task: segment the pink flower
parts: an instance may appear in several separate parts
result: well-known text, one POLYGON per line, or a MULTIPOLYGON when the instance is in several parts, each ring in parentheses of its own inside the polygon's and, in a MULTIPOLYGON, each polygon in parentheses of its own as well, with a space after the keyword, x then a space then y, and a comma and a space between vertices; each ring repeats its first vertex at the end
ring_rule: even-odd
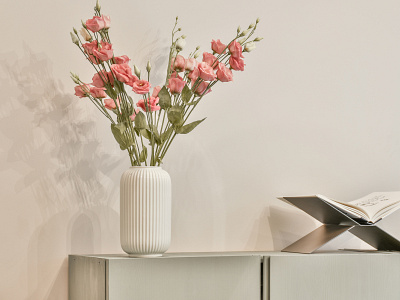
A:
POLYGON ((90 90, 91 95, 95 98, 103 98, 107 97, 107 94, 105 92, 105 88, 91 87, 90 90))
POLYGON ((188 74, 188 78, 192 80, 196 80, 199 77, 200 73, 198 67, 195 68, 195 69, 188 74))
POLYGON ((216 74, 218 79, 222 82, 228 82, 233 80, 233 75, 231 70, 224 65, 226 64, 220 63, 219 62, 218 68, 216 74))
POLYGON ((154 111, 160 110, 160 106, 157 105, 159 101, 159 98, 157 97, 150 97, 150 99, 147 99, 147 102, 145 105, 145 101, 146 100, 142 99, 137 102, 137 106, 141 108, 142 110, 146 112, 146 105, 147 104, 147 107, 151 112, 154 111))
POLYGON ((96 49, 93 49, 93 55, 97 57, 99 59, 103 61, 106 61, 112 58, 113 56, 112 44, 106 43, 108 42, 101 41, 100 47, 96 49))
POLYGON ((232 57, 239 59, 241 56, 242 58, 244 57, 242 53, 242 45, 235 40, 230 44, 229 43, 229 47, 228 47, 232 57))
POLYGON ((110 16, 101 15, 101 17, 104 22, 104 28, 106 29, 110 28, 110 22, 111 24, 110 16))
POLYGON ((199 75, 200 78, 206 81, 210 81, 214 80, 217 76, 214 73, 213 69, 210 65, 205 62, 201 62, 200 64, 199 62, 198 69, 200 74, 199 75))
POLYGON ((116 57, 114 57, 115 63, 118 64, 127 64, 130 60, 128 56, 124 55, 116 57))
POLYGON ((139 112, 140 111, 137 107, 134 111, 134 112, 130 117, 131 120, 134 121, 136 116, 139 112))
POLYGON ((218 62, 217 58, 213 55, 207 52, 204 52, 203 55, 203 62, 205 62, 209 65, 215 69, 217 68, 218 62))
POLYGON ((83 85, 79 85, 74 88, 75 90, 75 95, 79 97, 80 98, 87 97, 87 93, 88 95, 90 92, 90 86, 87 84, 81 84, 83 85))
POLYGON ((169 88, 171 93, 181 93, 186 83, 183 79, 179 78, 170 78, 169 81, 168 88, 169 88))
POLYGON ((175 71, 171 73, 170 78, 177 78, 184 79, 175 71))
POLYGON ((198 63, 196 59, 194 58, 190 58, 185 60, 185 70, 192 71, 193 71, 195 67, 196 67, 198 63))
POLYGON ((113 64, 112 66, 111 64, 111 69, 115 76, 118 81, 131 85, 134 84, 132 83, 138 80, 138 79, 134 74, 133 76, 132 71, 128 64, 113 64))
POLYGON ((102 17, 95 16, 91 19, 88 19, 86 22, 86 27, 93 32, 97 32, 105 27, 105 22, 103 18, 102 17))
POLYGON ((93 50, 96 49, 97 49, 98 45, 97 46, 97 41, 95 40, 89 43, 82 44, 82 46, 87 54, 93 54, 93 50))
MULTIPOLYGON (((195 93, 199 95, 203 95, 203 94, 207 88, 209 84, 208 82, 203 81, 200 83, 197 82, 196 85, 197 86, 194 92, 195 93)), ((191 85, 192 83, 192 88, 194 87, 195 83, 196 82, 192 80, 191 85)), ((211 89, 210 89, 204 94, 209 94, 207 93, 211 92, 211 89)))
POLYGON ((185 68, 185 58, 183 56, 179 55, 175 56, 177 57, 172 57, 171 62, 171 68, 174 69, 179 72, 183 71, 185 68))
POLYGON ((159 93, 159 92, 161 89, 161 87, 159 86, 155 86, 157 87, 154 87, 152 95, 152 97, 157 97, 159 93))
POLYGON ((144 80, 136 80, 132 85, 132 89, 135 93, 140 94, 145 94, 149 92, 151 85, 148 81, 144 80))
POLYGON ((110 83, 113 87, 114 83, 114 78, 112 74, 112 72, 106 72, 103 70, 99 71, 101 72, 95 74, 92 79, 92 86, 93 84, 96 88, 97 87, 101 88, 105 86, 105 83, 110 83))
POLYGON ((240 71, 244 71, 244 65, 245 67, 244 60, 240 58, 236 58, 232 56, 231 56, 229 60, 230 67, 235 70, 240 71))
POLYGON ((225 43, 224 45, 219 39, 217 41, 213 40, 212 39, 211 46, 212 50, 217 53, 220 54, 224 52, 225 54, 225 51, 224 51, 226 47, 225 43))
POLYGON ((104 99, 104 107, 110 110, 113 110, 117 108, 117 105, 116 107, 115 102, 116 102, 119 108, 120 104, 118 97, 115 101, 112 99, 104 99))

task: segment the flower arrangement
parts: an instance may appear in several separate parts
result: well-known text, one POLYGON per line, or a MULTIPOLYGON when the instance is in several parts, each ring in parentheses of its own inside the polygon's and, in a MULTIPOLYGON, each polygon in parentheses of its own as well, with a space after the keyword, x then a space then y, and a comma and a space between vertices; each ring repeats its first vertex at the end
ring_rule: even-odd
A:
POLYGON ((255 43, 263 39, 258 37, 250 40, 257 27, 259 19, 243 31, 238 27, 235 37, 225 45, 218 39, 211 42, 211 52, 203 52, 201 62, 196 59, 200 56, 199 46, 186 58, 180 54, 186 44, 185 35, 178 36, 182 28, 177 28, 178 16, 173 28, 166 79, 164 86, 155 86, 151 91, 150 76, 152 67, 149 60, 146 67, 147 80, 141 77, 141 73, 137 66, 132 69, 129 64, 130 60, 127 55, 115 56, 109 35, 110 23, 110 17, 101 14, 101 8, 97 0, 94 17, 82 23, 83 28, 79 32, 74 28, 71 34, 72 40, 78 47, 88 61, 96 71, 90 84, 81 81, 78 75, 71 73, 71 78, 77 85, 75 89, 75 95, 81 98, 88 97, 100 111, 111 123, 111 130, 121 149, 128 151, 132 166, 149 165, 159 167, 176 135, 189 133, 205 119, 188 123, 189 116, 205 95, 211 92, 211 88, 218 82, 229 82, 233 80, 233 71, 243 71, 245 66, 243 53, 252 51, 255 47, 255 43), (130 88, 140 99, 136 102, 127 92, 130 88))

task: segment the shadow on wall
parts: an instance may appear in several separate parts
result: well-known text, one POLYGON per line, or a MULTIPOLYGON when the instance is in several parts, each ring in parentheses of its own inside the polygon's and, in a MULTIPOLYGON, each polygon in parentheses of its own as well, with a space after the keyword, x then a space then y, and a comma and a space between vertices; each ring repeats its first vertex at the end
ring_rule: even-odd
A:
MULTIPOLYGON (((28 274, 20 278, 14 278, 13 283, 28 278, 28 299, 66 299, 67 271, 65 258, 68 253, 87 253, 100 252, 105 239, 113 239, 112 243, 119 246, 119 214, 112 208, 118 199, 118 182, 110 176, 123 162, 119 155, 112 156, 104 152, 96 135, 95 113, 91 106, 82 101, 78 105, 71 93, 64 93, 62 84, 54 79, 48 58, 43 54, 37 54, 25 47, 23 56, 19 57, 12 53, 6 53, 0 61, 0 74, 3 96, 0 107, 0 133, 2 141, 0 145, 0 171, 9 178, 16 176, 17 182, 2 182, 9 189, 14 189, 15 199, 1 199, 1 201, 19 201, 35 207, 37 211, 27 212, 18 218, 32 219, 28 222, 35 227, 26 242, 27 267, 18 274, 28 270, 28 274), (28 190, 29 198, 18 199, 20 192, 28 190), (64 291, 62 295, 56 291, 64 291), (85 104, 91 107, 86 109, 85 104)), ((15 210, 10 214, 21 214, 21 210, 15 210)))

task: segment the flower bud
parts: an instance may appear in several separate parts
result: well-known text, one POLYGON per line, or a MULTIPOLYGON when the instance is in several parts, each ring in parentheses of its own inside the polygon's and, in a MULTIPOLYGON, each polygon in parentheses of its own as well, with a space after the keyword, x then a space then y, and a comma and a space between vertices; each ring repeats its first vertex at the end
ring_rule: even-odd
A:
POLYGON ((99 13, 101 9, 101 7, 99 4, 99 1, 97 0, 96 2, 95 11, 96 9, 99 13))
POLYGON ((242 44, 246 41, 246 37, 244 37, 242 38, 237 41, 241 44, 242 44))
POLYGON ((71 72, 70 71, 71 77, 71 79, 77 84, 79 84, 79 76, 71 72))
POLYGON ((197 59, 199 57, 200 53, 198 52, 197 51, 194 55, 194 58, 197 59))
POLYGON ((79 45, 79 41, 77 37, 76 38, 76 34, 75 36, 71 31, 70 33, 72 41, 74 44, 79 45))
POLYGON ((253 40, 256 42, 260 41, 264 38, 262 37, 257 37, 253 40))
POLYGON ((188 36, 185 35, 182 35, 181 38, 184 39, 188 36))
POLYGON ((248 28, 250 29, 255 27, 255 24, 253 23, 251 24, 250 24, 248 28))
POLYGON ((151 65, 149 60, 146 67, 147 72, 150 73, 151 69, 151 65))
POLYGON ((237 31, 238 35, 241 30, 241 27, 239 26, 238 25, 237 31))
POLYGON ((260 19, 261 18, 257 18, 256 20, 256 24, 259 23, 260 19))
POLYGON ((199 50, 200 48, 200 46, 198 46, 197 45, 196 50, 199 50))
POLYGON ((176 42, 175 46, 178 52, 181 51, 182 51, 186 44, 186 41, 182 38, 178 38, 176 42))
POLYGON ((74 27, 73 30, 74 32, 77 36, 77 31, 74 27))
POLYGON ((244 48, 245 53, 246 52, 250 52, 256 48, 256 47, 254 42, 250 42, 246 44, 244 48))
POLYGON ((245 36, 249 33, 251 29, 246 29, 248 30, 244 30, 241 35, 241 36, 245 36))
POLYGON ((81 21, 82 25, 86 30, 87 28, 87 27, 84 21, 82 20, 81 21))
POLYGON ((136 76, 140 79, 141 71, 136 67, 138 66, 134 65, 134 72, 136 76))
POLYGON ((181 28, 178 28, 177 31, 181 31, 181 28))
POLYGON ((83 27, 80 31, 81 36, 86 40, 84 41, 91 41, 92 39, 92 38, 88 31, 84 28, 83 27))

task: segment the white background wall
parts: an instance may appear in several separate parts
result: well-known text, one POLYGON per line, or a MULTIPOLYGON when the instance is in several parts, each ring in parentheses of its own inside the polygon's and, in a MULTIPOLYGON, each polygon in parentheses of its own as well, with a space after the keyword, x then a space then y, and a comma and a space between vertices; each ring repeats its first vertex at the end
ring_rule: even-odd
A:
MULTIPOLYGON (((374 191, 400 190, 400 20, 400 1, 314 0, 183 1, 151 1, 103 0, 101 9, 112 18, 111 36, 116 55, 128 54, 142 70, 150 58, 154 69, 153 86, 162 83, 166 65, 169 36, 176 14, 180 16, 180 24, 187 37, 187 55, 197 44, 208 52, 211 39, 229 40, 239 24, 244 28, 260 16, 258 35, 265 38, 252 53, 246 55, 246 71, 235 74, 234 83, 218 84, 198 109, 192 120, 206 116, 207 120, 192 133, 177 139, 166 158, 164 167, 171 175, 173 182, 173 238, 170 251, 226 251, 279 250, 318 226, 310 217, 276 200, 275 196, 319 193, 345 201, 357 198, 374 191)), ((93 71, 68 36, 72 26, 79 28, 80 20, 91 18, 94 1, 22 0, 1 2, 2 45, 0 51, 0 82, 2 95, 0 102, 0 299, 67 299, 67 255, 71 253, 120 253, 119 238, 119 176, 129 165, 128 156, 120 151, 110 132, 108 123, 88 101, 73 96, 73 85, 68 72, 73 71, 89 82, 93 71)), ((366 246, 349 234, 328 245, 331 249, 366 246)), ((398 212, 384 220, 381 225, 395 236, 400 237, 398 212)))

